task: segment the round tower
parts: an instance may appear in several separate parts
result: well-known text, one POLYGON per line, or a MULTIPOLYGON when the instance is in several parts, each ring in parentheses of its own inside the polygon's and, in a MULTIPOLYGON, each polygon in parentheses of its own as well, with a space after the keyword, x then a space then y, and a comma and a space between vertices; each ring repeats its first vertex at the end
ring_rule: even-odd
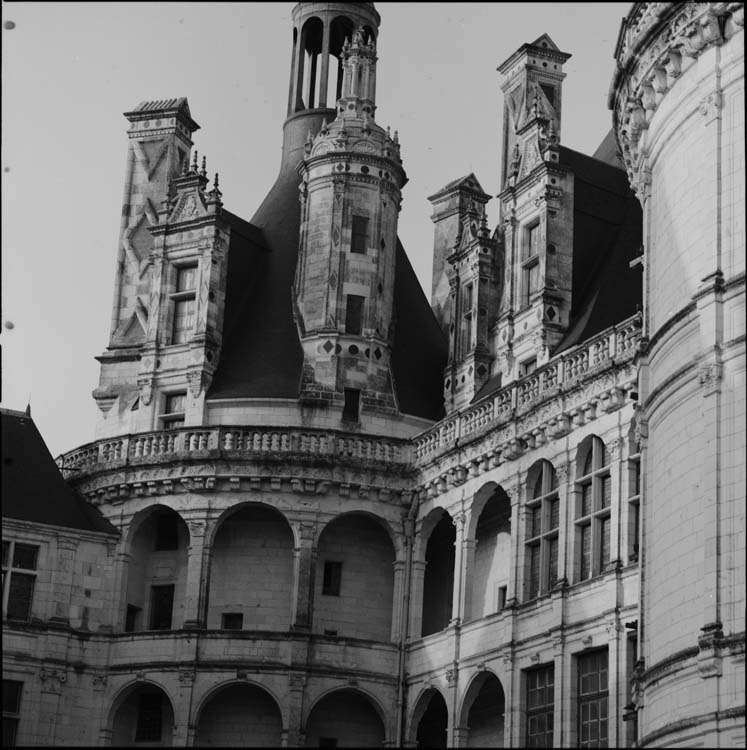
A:
POLYGON ((745 476, 744 471, 745 436, 744 79, 743 3, 644 3, 636 3, 624 20, 616 50, 617 68, 610 95, 615 131, 631 182, 643 207, 644 326, 639 379, 640 431, 644 439, 644 480, 638 665, 633 698, 638 712, 640 746, 673 745, 738 746, 744 743, 745 476))
POLYGON ((301 229, 295 283, 296 315, 304 353, 304 376, 301 396, 304 401, 323 400, 344 401, 343 418, 357 423, 361 403, 371 410, 393 411, 396 406, 390 374, 390 363, 398 217, 401 200, 401 190, 407 179, 401 163, 397 133, 392 136, 374 121, 376 74, 376 43, 372 27, 359 26, 344 40, 341 50, 341 75, 338 86, 337 115, 331 123, 324 122, 315 138, 309 130, 304 150, 305 158, 298 168, 301 179, 301 229))

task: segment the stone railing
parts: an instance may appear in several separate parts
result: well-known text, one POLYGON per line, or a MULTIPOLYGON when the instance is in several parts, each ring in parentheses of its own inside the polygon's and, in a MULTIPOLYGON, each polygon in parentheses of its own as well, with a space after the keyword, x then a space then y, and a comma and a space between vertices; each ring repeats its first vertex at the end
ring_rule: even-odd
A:
POLYGON ((604 370, 610 365, 629 361, 634 357, 640 337, 640 315, 635 315, 622 323, 607 329, 584 343, 568 350, 532 373, 508 385, 460 412, 451 415, 415 438, 413 459, 416 463, 425 462, 451 447, 458 441, 481 432, 487 428, 495 428, 532 409, 535 405, 560 392, 574 389, 591 374, 604 370))
POLYGON ((225 455, 232 458, 247 456, 269 457, 290 454, 339 460, 349 459, 383 464, 405 466, 411 463, 411 448, 407 441, 375 436, 359 436, 327 430, 310 429, 217 426, 213 427, 184 427, 99 440, 59 456, 56 460, 65 477, 73 478, 98 471, 173 459, 184 460, 225 455))

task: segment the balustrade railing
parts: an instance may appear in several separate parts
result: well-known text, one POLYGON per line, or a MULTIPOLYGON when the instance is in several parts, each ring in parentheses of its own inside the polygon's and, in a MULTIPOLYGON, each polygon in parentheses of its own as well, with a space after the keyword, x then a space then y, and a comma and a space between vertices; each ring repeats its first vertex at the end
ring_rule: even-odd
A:
POLYGON ((618 362, 629 360, 634 356, 640 336, 640 316, 636 315, 602 332, 589 340, 565 352, 547 364, 459 413, 451 415, 441 422, 415 438, 413 449, 414 461, 421 461, 452 445, 456 441, 489 426, 495 426, 509 421, 516 412, 522 413, 528 411, 533 405, 564 387, 571 388, 577 385, 588 373, 611 363, 613 359, 618 362))
POLYGON ((334 457, 389 464, 403 465, 410 463, 410 450, 406 441, 374 436, 351 436, 341 433, 320 430, 284 429, 215 426, 200 428, 181 428, 138 434, 103 440, 82 447, 58 457, 57 463, 67 477, 97 470, 131 464, 138 465, 171 457, 183 458, 192 454, 200 455, 207 450, 233 454, 280 455, 292 453, 321 457, 334 457))

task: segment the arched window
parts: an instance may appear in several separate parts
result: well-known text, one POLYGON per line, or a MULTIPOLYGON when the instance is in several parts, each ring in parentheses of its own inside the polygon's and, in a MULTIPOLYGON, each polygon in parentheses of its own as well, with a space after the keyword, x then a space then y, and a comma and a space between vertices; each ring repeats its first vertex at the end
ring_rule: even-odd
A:
POLYGON ((526 503, 526 556, 525 599, 532 599, 550 590, 557 581, 558 575, 558 557, 560 508, 556 475, 552 464, 544 460, 533 466, 528 475, 528 491, 529 498, 526 503))
POLYGON ((610 560, 611 552, 610 525, 611 491, 611 477, 604 443, 597 436, 588 436, 579 447, 576 464, 575 498, 576 554, 576 581, 582 581, 602 573, 610 560))

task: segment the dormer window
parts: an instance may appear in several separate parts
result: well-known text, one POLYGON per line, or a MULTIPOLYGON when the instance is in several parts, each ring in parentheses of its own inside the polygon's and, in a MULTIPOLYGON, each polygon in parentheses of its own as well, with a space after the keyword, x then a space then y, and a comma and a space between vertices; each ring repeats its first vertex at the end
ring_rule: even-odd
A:
POLYGON ((184 343, 190 338, 194 331, 196 304, 196 289, 197 265, 176 268, 176 278, 175 291, 171 296, 173 303, 172 345, 184 343))
POLYGON ((175 428, 184 426, 185 422, 186 396, 186 392, 166 394, 164 405, 164 412, 161 416, 162 429, 168 429, 175 428))

